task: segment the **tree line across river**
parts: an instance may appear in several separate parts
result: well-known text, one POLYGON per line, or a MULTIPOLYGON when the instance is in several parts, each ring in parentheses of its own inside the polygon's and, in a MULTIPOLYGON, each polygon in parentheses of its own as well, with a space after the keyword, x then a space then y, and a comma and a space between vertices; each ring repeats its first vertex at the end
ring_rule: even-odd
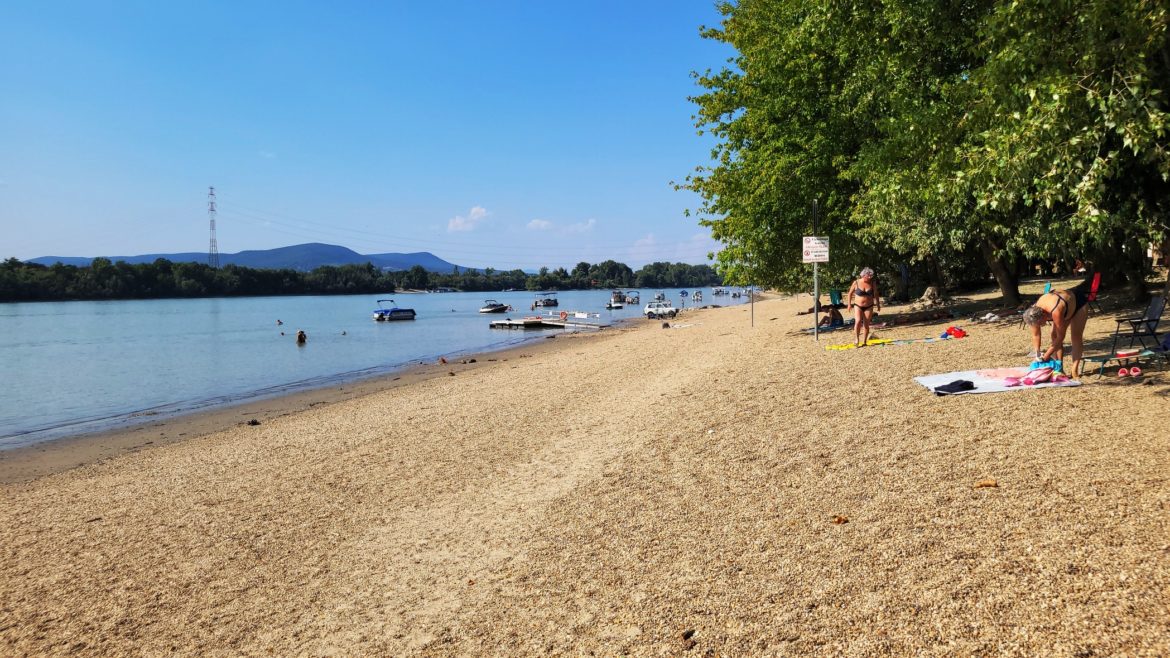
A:
POLYGON ((308 272, 291 269, 256 269, 231 265, 215 268, 206 264, 158 259, 151 263, 133 264, 96 257, 88 268, 62 264, 47 266, 11 258, 0 263, 0 302, 169 298, 235 296, 358 294, 392 293, 400 289, 428 290, 442 288, 469 291, 580 289, 691 287, 719 285, 722 280, 710 266, 655 262, 635 271, 625 264, 609 260, 596 264, 580 262, 571 270, 542 268, 534 275, 521 270, 499 271, 455 268, 450 274, 430 272, 418 265, 404 271, 383 271, 369 263, 319 267, 308 272))

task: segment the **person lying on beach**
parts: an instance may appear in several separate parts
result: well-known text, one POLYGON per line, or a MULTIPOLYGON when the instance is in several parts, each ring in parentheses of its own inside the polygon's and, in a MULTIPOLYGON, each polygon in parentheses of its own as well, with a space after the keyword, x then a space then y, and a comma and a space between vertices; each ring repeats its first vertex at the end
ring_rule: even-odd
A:
POLYGON ((818 325, 824 327, 836 327, 844 325, 844 320, 840 311, 834 307, 828 306, 824 308, 825 312, 824 316, 819 320, 818 325))
POLYGON ((1052 360, 1063 361, 1065 335, 1071 331, 1072 355, 1073 364, 1072 375, 1079 377, 1082 363, 1084 335, 1088 312, 1086 291, 1074 288, 1073 290, 1054 290, 1041 296, 1033 306, 1024 311, 1022 319, 1031 332, 1033 355, 1036 361, 1042 362, 1052 360), (1042 350, 1041 329, 1046 322, 1052 323, 1050 348, 1042 350))
POLYGON ((818 298, 814 306, 810 307, 805 311, 799 311, 795 314, 800 315, 805 315, 815 313, 819 313, 822 309, 827 307, 822 305, 819 298, 818 298))

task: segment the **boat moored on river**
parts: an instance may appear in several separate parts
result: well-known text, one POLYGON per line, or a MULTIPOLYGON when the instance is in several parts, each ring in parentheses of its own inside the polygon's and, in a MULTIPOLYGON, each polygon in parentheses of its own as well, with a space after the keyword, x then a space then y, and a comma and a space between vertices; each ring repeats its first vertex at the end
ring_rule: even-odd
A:
POLYGON ((373 319, 380 322, 387 321, 414 320, 416 316, 415 310, 410 308, 401 308, 392 305, 395 304, 394 299, 382 299, 377 300, 378 308, 373 311, 373 319), (392 306, 385 306, 387 302, 392 306))
POLYGON ((492 299, 487 299, 479 310, 479 313, 503 313, 509 310, 511 307, 496 300, 492 299))
POLYGON ((552 292, 543 292, 537 293, 537 297, 533 304, 533 308, 540 307, 555 307, 559 305, 555 290, 552 292))

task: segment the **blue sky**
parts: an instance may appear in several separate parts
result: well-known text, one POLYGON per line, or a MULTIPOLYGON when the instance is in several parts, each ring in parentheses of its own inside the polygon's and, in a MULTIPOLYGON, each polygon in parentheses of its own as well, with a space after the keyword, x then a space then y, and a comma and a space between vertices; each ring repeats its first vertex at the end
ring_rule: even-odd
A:
POLYGON ((699 206, 696 196, 670 187, 709 159, 710 138, 696 135, 689 96, 699 93, 689 73, 724 66, 732 51, 698 36, 699 26, 719 23, 712 0, 545 2, 44 2, 10 3, 0 13, 0 174, 0 257, 128 255, 208 249, 207 187, 216 186, 219 204, 217 230, 220 253, 312 242, 339 244, 363 253, 428 251, 460 265, 506 269, 567 266, 613 258, 636 267, 657 260, 703 263, 717 245, 685 210, 699 206))

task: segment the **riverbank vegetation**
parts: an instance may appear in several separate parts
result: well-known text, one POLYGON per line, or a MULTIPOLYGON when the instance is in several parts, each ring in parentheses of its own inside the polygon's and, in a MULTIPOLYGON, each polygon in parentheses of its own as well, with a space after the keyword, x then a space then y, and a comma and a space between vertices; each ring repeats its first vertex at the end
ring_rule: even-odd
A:
POLYGON ((572 270, 543 268, 535 275, 523 271, 465 270, 445 274, 429 272, 419 265, 405 271, 384 271, 368 263, 361 265, 323 266, 307 272, 290 269, 258 269, 229 265, 217 269, 206 264, 158 259, 151 263, 129 264, 96 257, 88 268, 58 263, 48 267, 11 258, 0 263, 0 302, 287 295, 326 294, 371 294, 390 293, 400 289, 430 290, 441 288, 468 291, 496 291, 505 289, 556 290, 626 287, 693 287, 718 284, 720 280, 712 267, 654 262, 635 272, 626 265, 609 260, 599 264, 580 263, 572 270))
POLYGON ((967 280, 996 281, 1006 303, 1018 304, 1020 275, 1073 270, 1078 260, 1103 273, 1103 283, 1139 299, 1152 272, 1148 250, 1170 242, 1170 149, 1167 132, 1170 74, 1170 9, 1164 1, 1108 0, 1017 2, 1006 0, 956 0, 841 3, 812 0, 741 0, 722 4, 723 21, 702 36, 734 47, 736 55, 725 69, 698 74, 696 127, 716 139, 712 162, 678 185, 701 195, 700 219, 724 245, 717 266, 732 282, 753 280, 790 291, 811 289, 811 268, 801 262, 801 237, 813 234, 812 201, 819 203, 820 221, 816 233, 831 239, 831 261, 820 270, 831 280, 847 281, 861 265, 874 265, 890 279, 887 289, 906 294, 907 280, 945 288, 967 280))

